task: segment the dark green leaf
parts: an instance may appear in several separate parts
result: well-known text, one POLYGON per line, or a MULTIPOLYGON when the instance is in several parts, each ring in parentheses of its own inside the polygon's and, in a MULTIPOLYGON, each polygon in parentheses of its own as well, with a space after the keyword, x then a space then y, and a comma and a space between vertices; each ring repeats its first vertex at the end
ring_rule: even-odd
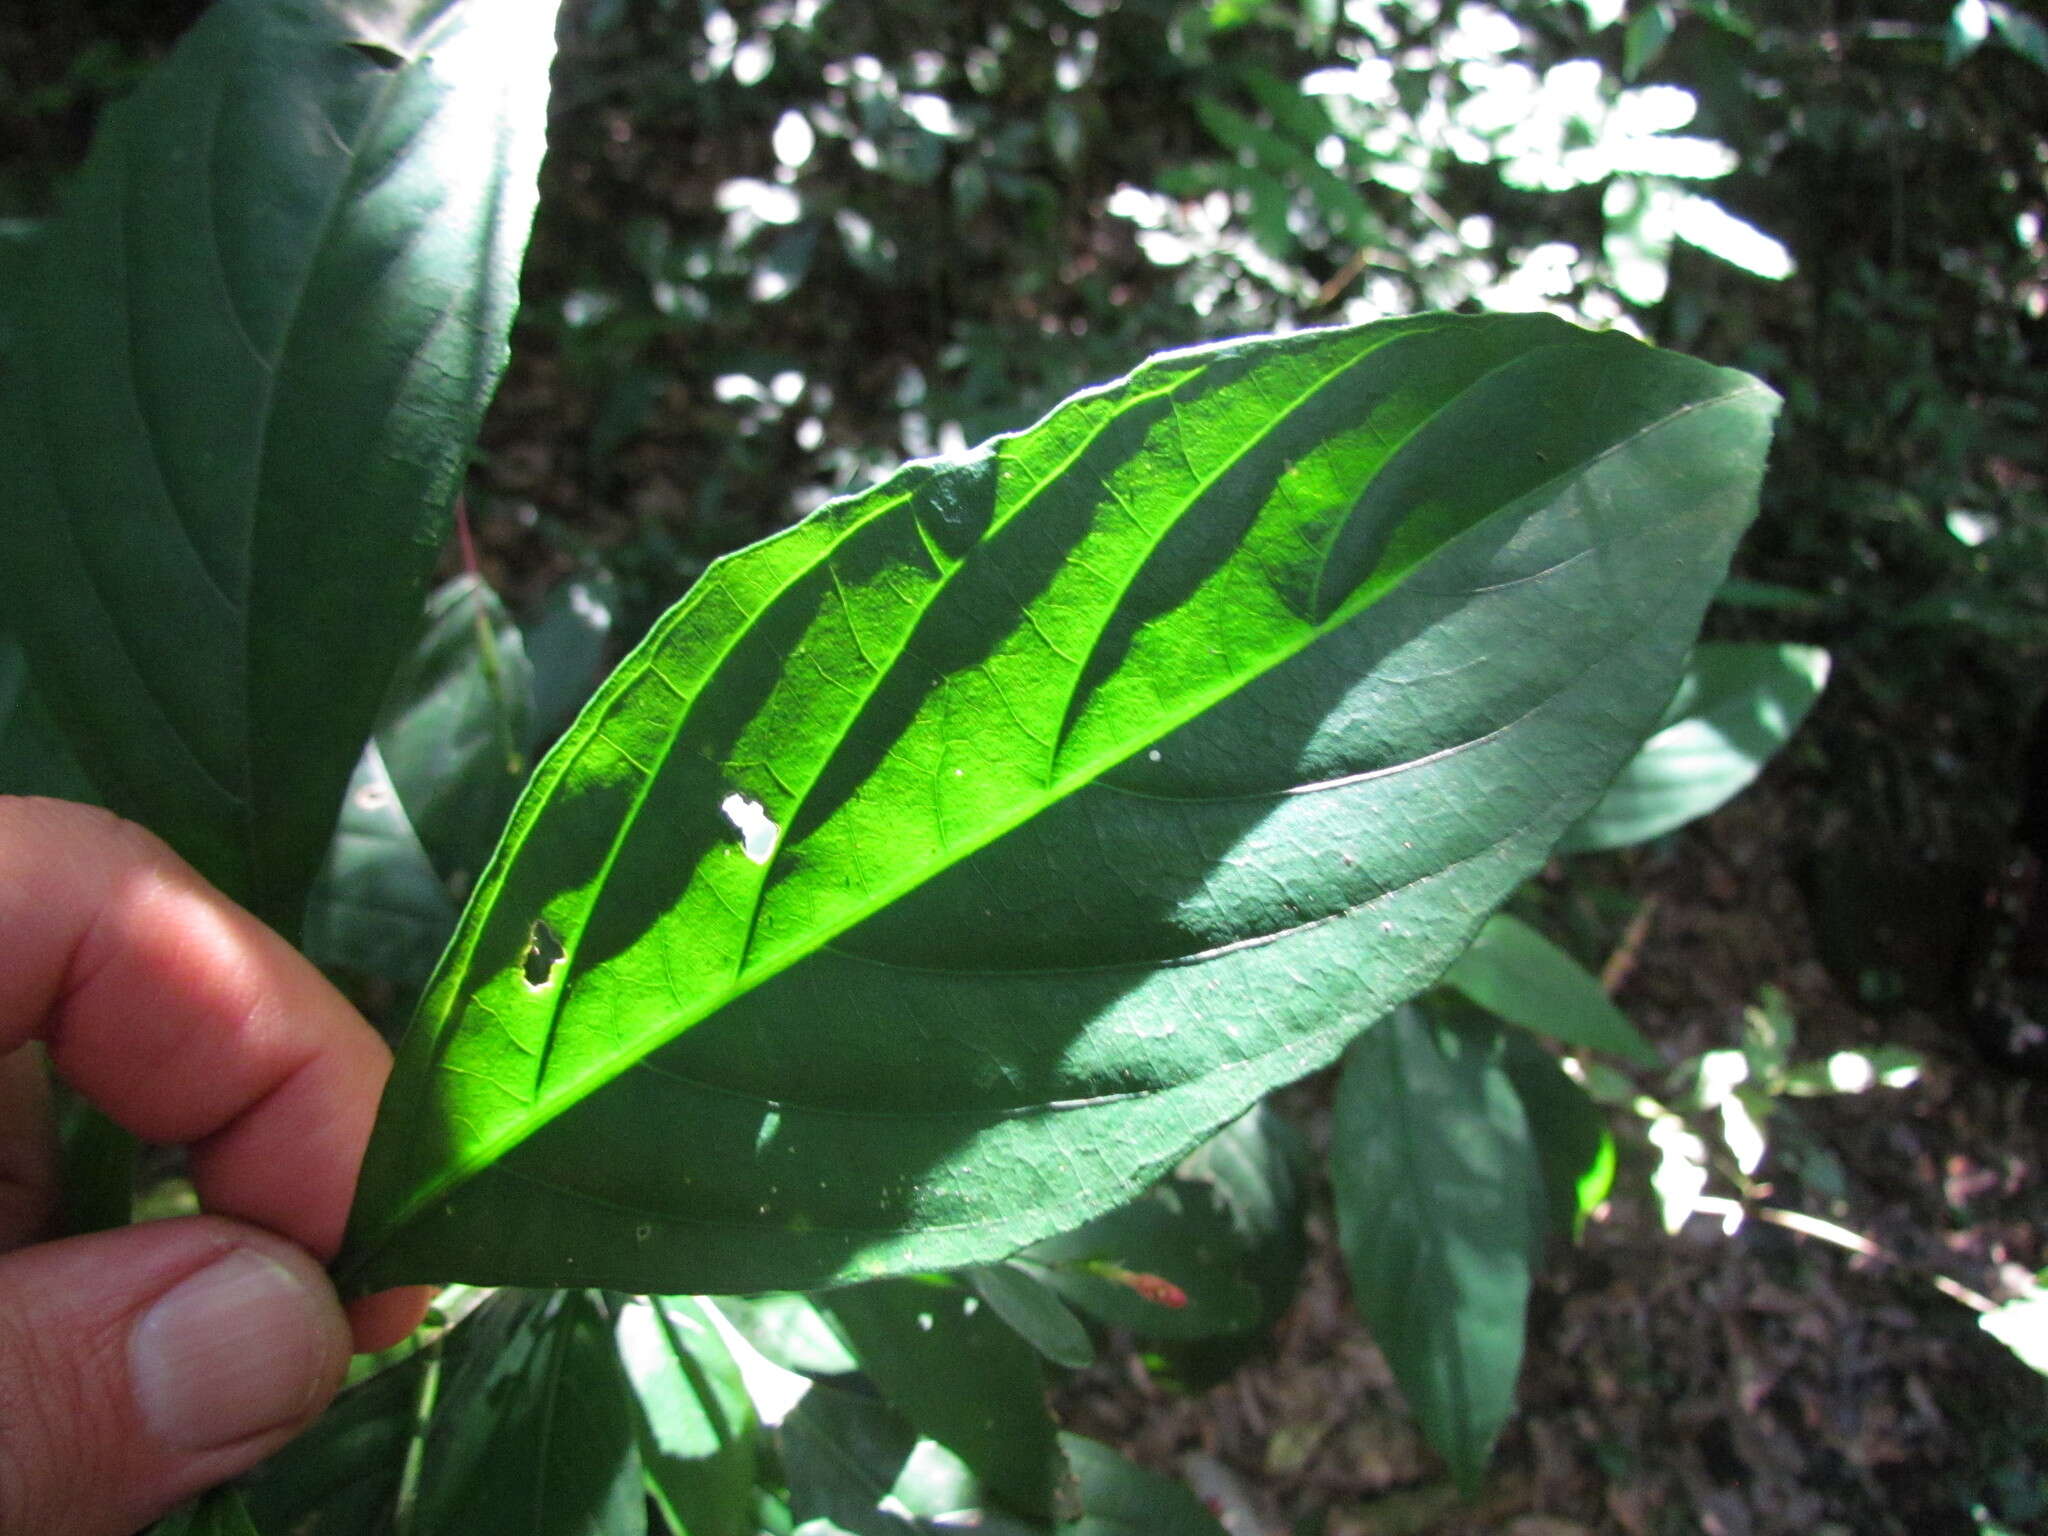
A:
POLYGON ((755 1496, 757 1419, 738 1368, 702 1304, 686 1297, 637 1298, 624 1304, 617 1321, 618 1346, 639 1405, 639 1450, 653 1496, 671 1525, 688 1536, 752 1536, 755 1496))
POLYGON ((1563 839, 1561 851, 1593 851, 1628 846, 1667 833, 1715 809, 1746 787, 1794 732, 1823 689, 1829 670, 1828 652, 1803 645, 1714 643, 1700 645, 1666 714, 1665 723, 1628 764, 1595 809, 1563 839))
POLYGON ((1615 1143, 1604 1113, 1544 1049, 1523 1035, 1508 1033, 1502 1064, 1519 1098, 1540 1163, 1547 1227, 1564 1242, 1577 1241, 1589 1216, 1607 1199, 1613 1184, 1616 1161, 1615 1143))
POLYGON ((1522 1354, 1529 1281, 1541 1247, 1541 1176, 1525 1113, 1501 1062, 1501 1032, 1478 1016, 1439 1022, 1413 1006, 1402 1009, 1351 1046, 1337 1093, 1331 1159, 1340 1240, 1358 1305, 1425 1434, 1468 1494, 1477 1490, 1494 1440, 1510 1411, 1522 1354))
POLYGON ((1445 972, 1444 983, 1483 1008, 1507 1020, 1575 1047, 1611 1052, 1649 1068, 1662 1065, 1661 1058, 1583 966, 1537 930, 1503 912, 1488 919, 1469 949, 1445 972))
POLYGON ((1167 1178, 1138 1200, 1068 1233, 1035 1245, 1024 1255, 1058 1292, 1098 1319, 1154 1340, 1192 1340, 1263 1331, 1289 1304, 1305 1250, 1301 1206, 1300 1150, 1291 1129, 1261 1105, 1194 1152, 1167 1178))
POLYGON ((423 988, 458 919, 457 907, 420 842, 375 739, 367 746, 350 781, 332 844, 308 901, 302 948, 317 963, 383 977, 412 988, 423 988))
POLYGON ((1432 981, 1595 797, 1657 719, 1752 504, 1774 398, 1746 377, 1539 316, 1437 317, 1244 341, 1171 355, 957 461, 926 461, 713 568, 622 665, 536 773, 407 1039, 366 1165, 342 1273, 355 1289, 433 1277, 734 1293, 986 1263, 1132 1197, 1267 1091, 1329 1059, 1368 1021, 1432 981))
POLYGON ((1050 1361, 1074 1369, 1082 1369, 1092 1364, 1096 1353, 1086 1330, 1033 1268, 1015 1262, 971 1268, 962 1275, 993 1312, 1050 1361))
POLYGON ((968 1528, 994 1536, 1026 1536, 1036 1528, 1003 1513, 983 1508, 979 1487, 963 1462, 935 1442, 920 1439, 905 1418, 877 1399, 814 1385, 782 1426, 780 1439, 789 1486, 790 1512, 803 1531, 834 1529, 858 1536, 908 1536, 968 1528))
POLYGON ((526 744, 529 749, 553 738, 585 703, 599 682, 618 603, 617 582, 602 572, 571 577, 552 589, 523 631, 523 644, 533 674, 533 737, 526 744))
POLYGON ((814 1376, 848 1374, 859 1367, 855 1356, 830 1319, 820 1312, 810 1298, 799 1294, 775 1294, 750 1298, 720 1297, 711 1301, 748 1343, 773 1364, 799 1374, 814 1376))
POLYGON ((62 214, 40 235, 25 324, 0 396, 1 590, 35 671, 38 690, 111 806, 160 832, 217 884, 293 934, 344 789, 412 623, 475 427, 502 366, 540 155, 554 7, 550 0, 397 0, 375 7, 384 59, 365 55, 350 5, 220 0, 137 93, 111 109, 62 214))
POLYGON ((2048 73, 2048 27, 2035 17, 2018 10, 2002 0, 1990 0, 1988 7, 1991 25, 2005 44, 2044 71, 2048 73))
POLYGON ((185 1505, 150 1528, 145 1536, 261 1536, 260 1530, 252 1521, 241 1495, 235 1489, 223 1487, 214 1489, 185 1505))
POLYGON ((957 1284, 905 1278, 832 1292, 824 1301, 854 1345, 862 1369, 884 1397, 922 1436, 940 1443, 962 1460, 989 1495, 1020 1515, 1047 1517, 1060 1468, 1054 1425, 1047 1409, 1037 1354, 969 1290, 957 1284))
POLYGON ((1062 1536, 1223 1536, 1223 1528, 1190 1490, 1178 1483, 1134 1464, 1105 1445, 1068 1432, 1060 1437, 1061 1446, 1079 1482, 1082 1517, 1057 1526, 1062 1536))
POLYGON ((1654 0, 1649 4, 1641 6, 1630 19, 1624 32, 1623 79, 1634 82, 1661 55, 1675 29, 1675 18, 1671 6, 1663 0, 1654 0))
POLYGON ((40 701, 28 673, 27 660, 12 637, 0 633, 0 794, 35 795, 92 803, 98 796, 65 738, 40 701))
POLYGON ((521 635, 493 591, 466 574, 446 583, 429 597, 421 639, 395 672, 373 735, 405 812, 442 881, 466 893, 481 870, 526 776, 534 715, 534 680, 521 635))
POLYGON ((477 1348, 450 1362, 442 1380, 421 1466, 415 1529, 441 1536, 634 1536, 645 1531, 645 1499, 632 1396, 611 1329, 590 1293, 576 1291, 535 1298, 518 1316, 502 1346, 487 1353, 477 1348))
POLYGON ((139 1151, 138 1140, 107 1117, 101 1110, 60 1083, 54 1084, 59 1144, 61 1206, 57 1222, 64 1236, 116 1229, 129 1223, 133 1206, 139 1151))

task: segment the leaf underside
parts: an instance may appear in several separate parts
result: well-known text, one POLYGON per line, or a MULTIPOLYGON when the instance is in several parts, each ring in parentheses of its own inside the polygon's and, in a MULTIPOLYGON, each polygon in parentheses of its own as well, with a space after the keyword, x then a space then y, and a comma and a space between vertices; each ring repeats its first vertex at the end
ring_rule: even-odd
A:
POLYGON ((534 775, 406 1040, 367 1164, 341 1273, 352 1288, 435 1278, 709 1293, 797 1287, 989 1261, 1128 1199, 1263 1093, 1328 1061, 1361 1029, 1435 978, 1653 729, 1753 501, 1776 399, 1748 377, 1542 317, 1426 317, 1171 353, 958 460, 921 463, 712 568, 613 676, 534 775))

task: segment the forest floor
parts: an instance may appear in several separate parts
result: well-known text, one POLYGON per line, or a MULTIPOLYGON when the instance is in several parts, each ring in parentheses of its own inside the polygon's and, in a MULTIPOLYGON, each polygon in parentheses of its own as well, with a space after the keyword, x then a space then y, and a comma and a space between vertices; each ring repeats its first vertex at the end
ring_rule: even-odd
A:
MULTIPOLYGON (((1132 1350, 1069 1382, 1058 1401, 1069 1427, 1116 1442, 1145 1463, 1177 1472, 1234 1513, 1234 1533, 1308 1531, 1334 1536, 1575 1536, 1693 1532, 1737 1536, 1998 1531, 1970 1515, 1987 1486, 2024 1511, 2048 1414, 2048 1385, 1977 1328, 1975 1314, 1931 1283, 1939 1275, 1995 1297, 2048 1260, 2048 1085, 1997 1072, 1926 1016, 1876 1020, 1850 1003, 1819 960, 1788 850, 1798 848, 1792 799, 1767 784, 1649 858, 1612 865, 1650 917, 1615 995, 1671 1062, 1739 1043, 1742 1013, 1766 984, 1783 990, 1799 1023, 1801 1058, 1884 1043, 1908 1044, 1928 1057, 1918 1085, 1786 1105, 1771 1120, 1771 1135, 1834 1154, 1847 1199, 1810 1211, 1862 1237, 1864 1255, 1752 1219, 1731 1233, 1705 1215, 1668 1237, 1648 1185, 1653 1155, 1641 1134, 1623 1131, 1622 1168, 1610 1204, 1537 1285, 1519 1400, 1480 1500, 1463 1504, 1412 1425, 1385 1362, 1350 1306, 1323 1189, 1303 1289, 1267 1354, 1206 1395, 1180 1396, 1154 1383, 1132 1350)), ((1306 1082, 1286 1102, 1312 1141, 1327 1142, 1329 1083, 1306 1082)), ((2048 1510, 2037 1507, 2006 1530, 2048 1530, 2048 1510)))

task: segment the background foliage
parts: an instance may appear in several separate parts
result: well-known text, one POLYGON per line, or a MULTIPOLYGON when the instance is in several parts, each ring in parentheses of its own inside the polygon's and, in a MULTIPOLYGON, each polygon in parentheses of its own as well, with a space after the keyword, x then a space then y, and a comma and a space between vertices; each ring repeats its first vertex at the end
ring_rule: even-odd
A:
MULTIPOLYGON (((1851 995, 1877 1013, 1917 1008, 1961 1031, 1980 889, 2003 857, 2019 796, 2021 731, 2048 658, 2048 336, 2048 37, 2008 5, 1689 3, 1101 0, 1057 3, 587 0, 566 13, 542 202, 509 379, 486 426, 467 501, 485 571, 525 625, 497 624, 511 666, 532 650, 536 683, 595 675, 595 648, 630 642, 711 558, 914 456, 1012 427, 1149 350, 1215 335, 1434 307, 1553 308, 1758 372, 1788 400, 1762 517, 1712 623, 1721 638, 1825 646, 1834 675, 1778 786, 1820 947, 1851 995)), ((200 5, 34 5, 1 29, 0 205, 9 238, 47 213, 100 107, 124 93, 200 5)), ((2024 1523, 2043 1514, 2040 1441, 2009 1425, 1927 1507, 2024 1523)), ((377 739, 393 762, 420 710, 465 720, 481 750, 527 752, 563 719, 541 699, 517 721, 440 690, 423 654, 409 710, 389 703, 377 739)), ((453 824, 425 842, 426 878, 368 898, 331 862, 307 937, 351 900, 441 902, 475 873, 479 831, 453 824)), ((1615 936, 1594 888, 1528 911, 1591 956, 1615 936)), ((537 1351, 579 1349, 590 1320, 568 1308, 499 1320, 537 1351)), ((1702 1087, 1691 1104, 1723 1126, 1764 1118, 1779 1081, 1758 1067, 1750 1096, 1702 1087)), ((422 976, 432 957, 328 954, 361 973, 422 976)), ((1642 1122, 1667 1151, 1689 1133, 1661 1103, 1642 1122)), ((364 983, 373 1010, 402 1018, 404 986, 364 983)), ((1129 1289, 1086 1270, 1060 1273, 1067 1288, 1129 1289)), ((807 1443, 854 1431, 854 1405, 807 1443)), ((1826 1158, 1811 1151, 1801 1178, 1823 1190, 1826 1158)))

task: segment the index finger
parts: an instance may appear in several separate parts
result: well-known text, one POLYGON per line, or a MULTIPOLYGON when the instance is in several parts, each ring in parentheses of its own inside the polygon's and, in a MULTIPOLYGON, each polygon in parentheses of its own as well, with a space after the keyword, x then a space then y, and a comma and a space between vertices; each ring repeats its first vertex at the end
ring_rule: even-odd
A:
POLYGON ((295 1241, 325 1261, 337 1250, 391 1056, 381 1037, 306 959, 205 881, 158 839, 106 812, 55 801, 0 797, 0 935, 8 962, 0 967, 0 1057, 39 1037, 63 1078, 121 1125, 145 1140, 189 1146, 189 1171, 206 1209, 257 1223, 295 1241))

